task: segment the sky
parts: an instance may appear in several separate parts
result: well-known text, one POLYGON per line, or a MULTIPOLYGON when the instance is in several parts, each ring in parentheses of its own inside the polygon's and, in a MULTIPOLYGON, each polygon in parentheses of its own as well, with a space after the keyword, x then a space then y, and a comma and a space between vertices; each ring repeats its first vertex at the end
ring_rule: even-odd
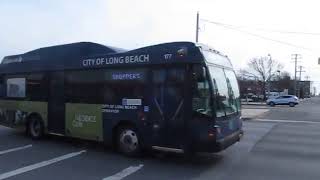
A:
POLYGON ((66 43, 85 41, 95 42, 127 49, 131 49, 159 43, 175 41, 195 41, 196 19, 196 14, 199 10, 200 18, 199 42, 206 44, 229 56, 236 69, 246 68, 248 62, 251 58, 269 55, 285 66, 281 71, 287 71, 294 75, 294 65, 291 58, 292 54, 301 54, 302 58, 298 64, 303 66, 306 72, 302 73, 302 81, 308 75, 320 93, 320 65, 318 65, 318 57, 320 57, 320 24, 318 20, 320 16, 319 8, 320 3, 315 0, 205 0, 67 0, 49 0, 45 1, 37 0, 0 0, 0 60, 3 56, 23 53, 41 47, 56 45, 66 43), (231 25, 232 29, 211 23, 207 21, 231 25))

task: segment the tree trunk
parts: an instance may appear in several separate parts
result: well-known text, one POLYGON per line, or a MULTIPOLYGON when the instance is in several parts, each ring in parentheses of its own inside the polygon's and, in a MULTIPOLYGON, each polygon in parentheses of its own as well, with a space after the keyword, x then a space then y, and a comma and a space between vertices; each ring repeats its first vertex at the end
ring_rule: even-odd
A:
POLYGON ((266 93, 266 82, 264 82, 266 81, 262 82, 262 92, 263 90, 262 94, 264 95, 264 100, 267 100, 266 93))

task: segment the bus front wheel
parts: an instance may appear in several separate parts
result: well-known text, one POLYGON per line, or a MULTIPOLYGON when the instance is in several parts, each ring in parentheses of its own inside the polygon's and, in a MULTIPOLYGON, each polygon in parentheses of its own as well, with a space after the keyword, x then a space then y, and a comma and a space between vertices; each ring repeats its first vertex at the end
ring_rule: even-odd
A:
POLYGON ((128 126, 123 126, 125 127, 121 127, 118 129, 117 144, 117 149, 122 153, 129 156, 136 156, 140 154, 141 149, 140 145, 140 141, 139 136, 136 129, 132 127, 128 126))
POLYGON ((27 132, 29 136, 33 139, 39 139, 43 137, 44 133, 44 126, 41 120, 41 119, 36 116, 31 116, 28 122, 27 127, 27 132))

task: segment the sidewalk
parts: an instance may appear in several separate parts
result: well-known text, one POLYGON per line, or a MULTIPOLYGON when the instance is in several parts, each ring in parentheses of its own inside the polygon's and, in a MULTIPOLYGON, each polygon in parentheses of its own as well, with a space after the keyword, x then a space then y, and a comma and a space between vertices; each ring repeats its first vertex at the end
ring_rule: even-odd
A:
POLYGON ((263 106, 267 104, 264 102, 241 102, 241 105, 260 105, 258 106, 262 105, 263 106))
POLYGON ((242 109, 242 119, 244 120, 248 120, 256 118, 258 118, 264 114, 270 111, 270 110, 267 106, 264 108, 260 107, 262 106, 255 107, 253 106, 248 108, 244 107, 242 109))

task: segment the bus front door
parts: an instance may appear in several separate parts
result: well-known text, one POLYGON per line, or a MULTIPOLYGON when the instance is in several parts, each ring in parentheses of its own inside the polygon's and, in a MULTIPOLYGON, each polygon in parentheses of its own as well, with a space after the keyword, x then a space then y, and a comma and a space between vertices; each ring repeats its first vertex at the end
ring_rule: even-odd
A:
POLYGON ((156 70, 153 73, 153 108, 152 112, 153 128, 153 138, 155 141, 156 146, 171 148, 182 149, 184 144, 183 139, 183 135, 185 131, 184 116, 184 104, 185 104, 183 96, 184 92, 184 70, 177 68, 170 68, 166 69, 156 70))
POLYGON ((49 75, 50 76, 49 87, 48 108, 48 129, 49 133, 65 134, 65 109, 64 88, 64 73, 62 72, 54 72, 49 75))

